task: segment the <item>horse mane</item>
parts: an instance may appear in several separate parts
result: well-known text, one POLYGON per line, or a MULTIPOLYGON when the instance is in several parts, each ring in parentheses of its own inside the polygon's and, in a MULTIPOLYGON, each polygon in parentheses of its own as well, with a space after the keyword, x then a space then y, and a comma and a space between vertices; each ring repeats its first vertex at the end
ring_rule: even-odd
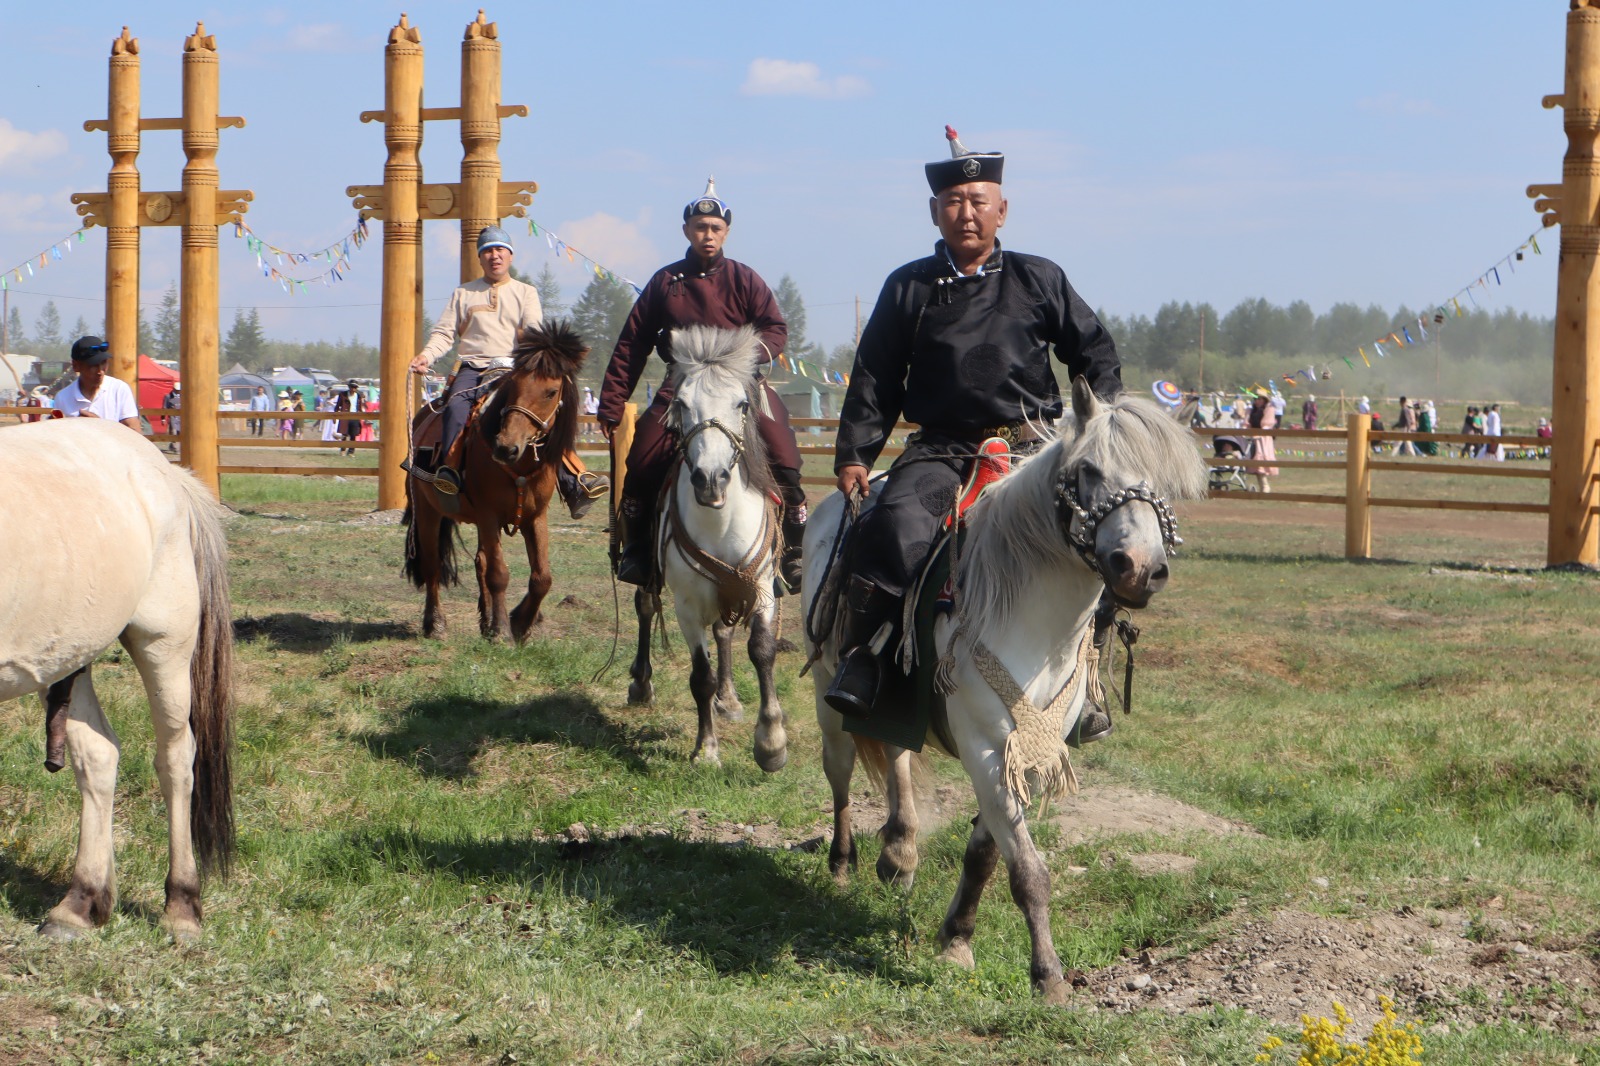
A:
POLYGON ((575 443, 582 406, 577 384, 577 376, 590 350, 570 319, 549 319, 539 325, 521 331, 514 346, 512 371, 494 385, 477 423, 485 440, 492 441, 499 434, 508 382, 524 373, 544 378, 559 378, 562 382, 561 404, 542 447, 545 463, 557 462, 575 443))
POLYGON ((1039 452, 1018 462, 1011 473, 989 488, 971 510, 969 539, 962 553, 962 614, 967 634, 980 634, 1002 625, 1029 594, 1038 568, 1082 563, 1063 536, 1057 521, 1056 494, 1062 472, 1089 457, 1104 469, 1135 471, 1157 494, 1172 499, 1200 499, 1206 496, 1206 470, 1195 446, 1192 433, 1152 401, 1124 391, 1112 400, 1099 400, 1097 413, 1082 425, 1072 416, 1042 434, 1048 442, 1039 452))
MULTIPOLYGON (((748 405, 743 436, 744 447, 740 465, 744 482, 753 489, 767 495, 777 495, 778 487, 772 475, 765 443, 756 421, 763 408, 762 390, 756 379, 757 357, 757 336, 754 327, 747 324, 734 330, 698 325, 675 329, 671 335, 672 364, 667 382, 677 392, 686 384, 698 385, 720 396, 742 395, 748 405)), ((679 410, 675 406, 668 411, 667 426, 680 437, 686 427, 682 425, 679 410)))

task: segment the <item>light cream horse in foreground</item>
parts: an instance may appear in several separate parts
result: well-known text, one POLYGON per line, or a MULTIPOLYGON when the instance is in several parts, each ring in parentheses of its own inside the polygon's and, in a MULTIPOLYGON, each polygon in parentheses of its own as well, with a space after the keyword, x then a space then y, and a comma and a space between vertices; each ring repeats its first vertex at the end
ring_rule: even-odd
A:
MULTIPOLYGON (((163 925, 177 941, 195 940, 201 931, 200 863, 225 870, 233 849, 229 705, 232 640, 226 545, 218 506, 204 486, 165 459, 155 447, 119 423, 76 417, 0 429, 0 658, 0 701, 40 692, 50 718, 65 716, 64 737, 82 799, 78 854, 70 889, 39 926, 42 934, 67 938, 107 922, 116 904, 113 809, 120 745, 91 685, 90 663, 115 640, 125 646, 147 689, 157 748, 155 764, 169 815, 169 869, 163 925)), ((45 766, 58 770, 65 753, 49 742, 45 766)))
MULTIPOLYGON (((960 882, 938 935, 943 958, 971 970, 978 902, 1000 859, 1006 862, 1012 896, 1026 919, 1032 942, 1031 976, 1034 989, 1051 1002, 1061 1002, 1068 991, 1050 930, 1050 875, 1027 830, 1030 800, 1076 789, 1065 744, 1095 683, 1091 622, 1104 589, 1123 607, 1143 608, 1169 579, 1168 555, 1179 541, 1168 499, 1203 498, 1207 476, 1191 434, 1150 401, 1126 394, 1112 401, 1099 401, 1080 377, 1073 385, 1071 418, 1052 441, 987 490, 968 512, 969 535, 961 553, 956 618, 941 617, 934 630, 946 698, 933 712, 929 744, 961 759, 976 793, 978 814, 965 854, 960 882)), ((838 659, 837 635, 823 633, 820 660, 813 669, 825 771, 833 791, 836 824, 828 864, 837 881, 846 879, 855 859, 849 784, 858 754, 886 793, 889 811, 877 873, 884 881, 910 888, 918 862, 911 752, 849 734, 845 720, 822 700, 838 659)), ((807 618, 832 551, 844 499, 836 492, 812 513, 805 542, 807 618)))

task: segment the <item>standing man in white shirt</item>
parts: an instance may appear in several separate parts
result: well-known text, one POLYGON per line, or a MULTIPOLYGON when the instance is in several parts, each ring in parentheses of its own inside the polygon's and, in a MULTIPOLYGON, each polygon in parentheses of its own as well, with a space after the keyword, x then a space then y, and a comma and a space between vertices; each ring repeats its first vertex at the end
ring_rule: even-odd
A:
MULTIPOLYGON (((425 346, 409 365, 412 372, 423 373, 455 343, 461 363, 441 413, 442 435, 433 482, 436 491, 454 495, 461 487, 460 474, 444 461, 480 395, 478 387, 484 372, 497 367, 509 367, 520 331, 538 326, 544 317, 537 289, 510 276, 513 251, 508 232, 496 225, 481 230, 476 245, 483 277, 457 287, 430 333, 425 346)), ((574 452, 567 452, 558 468, 558 487, 574 518, 581 518, 596 499, 609 493, 609 479, 584 469, 574 452)))
POLYGON ((106 364, 110 357, 108 343, 99 337, 84 336, 75 341, 71 350, 71 363, 77 378, 56 395, 54 405, 60 416, 101 418, 119 422, 136 432, 142 432, 137 406, 132 390, 126 383, 106 373, 106 364))

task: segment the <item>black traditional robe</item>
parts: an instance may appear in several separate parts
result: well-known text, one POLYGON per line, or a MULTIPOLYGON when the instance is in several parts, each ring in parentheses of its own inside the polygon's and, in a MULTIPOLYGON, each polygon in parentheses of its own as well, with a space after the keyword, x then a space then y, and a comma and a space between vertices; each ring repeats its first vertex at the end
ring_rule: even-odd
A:
POLYGON ((989 428, 1025 420, 1052 421, 1060 417, 1064 405, 1050 364, 1051 348, 1073 376, 1086 375, 1094 392, 1107 397, 1121 391, 1120 364, 1111 336, 1068 281, 1061 267, 1046 259, 996 248, 979 275, 958 275, 939 240, 933 255, 902 266, 888 277, 861 339, 840 418, 835 468, 856 464, 871 468, 899 417, 942 435, 968 439, 989 428))

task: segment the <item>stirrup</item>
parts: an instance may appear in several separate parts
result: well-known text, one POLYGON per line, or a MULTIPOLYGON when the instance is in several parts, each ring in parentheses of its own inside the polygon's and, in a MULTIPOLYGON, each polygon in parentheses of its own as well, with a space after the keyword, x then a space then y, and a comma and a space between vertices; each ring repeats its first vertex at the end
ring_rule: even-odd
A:
POLYGON ((586 470, 577 475, 578 491, 590 500, 598 499, 606 495, 610 490, 611 486, 609 476, 592 471, 586 470))
POLYGON ((651 566, 647 562, 624 550, 618 557, 616 575, 618 582, 644 587, 649 585, 653 576, 651 566))
POLYGON ((1069 735, 1067 742, 1071 747, 1079 747, 1102 739, 1110 735, 1114 729, 1114 721, 1107 713, 1094 707, 1088 707, 1083 710, 1074 728, 1069 735))
POLYGON ((459 493, 461 486, 460 476, 454 469, 442 464, 439 469, 434 472, 433 485, 436 492, 453 496, 459 493))
POLYGON ((824 702, 831 708, 847 718, 863 719, 869 716, 875 703, 880 680, 878 659, 869 646, 861 646, 852 649, 842 658, 834 679, 824 696, 824 702))

